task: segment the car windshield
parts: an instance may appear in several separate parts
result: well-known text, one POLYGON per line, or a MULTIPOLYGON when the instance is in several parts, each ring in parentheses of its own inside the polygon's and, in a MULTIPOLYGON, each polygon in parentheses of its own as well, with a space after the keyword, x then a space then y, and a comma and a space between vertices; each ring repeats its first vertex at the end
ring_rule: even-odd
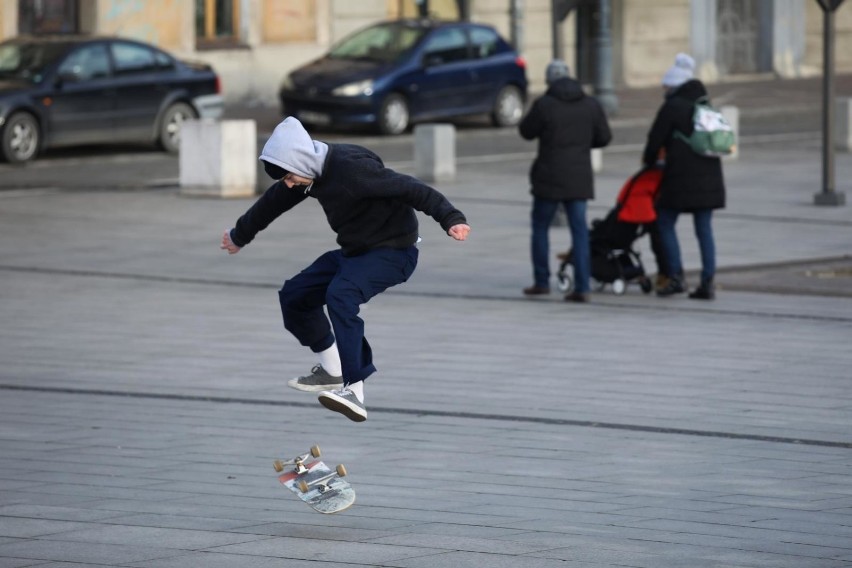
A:
POLYGON ((428 30, 426 28, 394 23, 389 23, 371 27, 356 33, 344 39, 330 50, 329 57, 343 59, 366 59, 387 62, 396 61, 421 39, 428 30))
POLYGON ((15 78, 24 79, 37 84, 42 81, 44 69, 62 56, 68 47, 64 44, 31 44, 8 43, 0 45, 0 78, 15 78))

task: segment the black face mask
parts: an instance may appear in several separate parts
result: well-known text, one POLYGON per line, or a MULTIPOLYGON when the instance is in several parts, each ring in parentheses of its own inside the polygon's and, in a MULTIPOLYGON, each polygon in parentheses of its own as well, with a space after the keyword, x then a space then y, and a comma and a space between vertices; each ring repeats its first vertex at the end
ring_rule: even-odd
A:
POLYGON ((265 171, 273 180, 280 180, 286 176, 289 172, 277 165, 265 161, 263 162, 265 171))

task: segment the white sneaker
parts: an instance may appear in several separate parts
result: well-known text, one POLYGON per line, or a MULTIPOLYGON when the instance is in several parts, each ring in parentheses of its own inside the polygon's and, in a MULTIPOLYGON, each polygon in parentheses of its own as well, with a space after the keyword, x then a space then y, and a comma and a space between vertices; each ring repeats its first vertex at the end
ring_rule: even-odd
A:
POLYGON ((316 365, 312 369, 310 374, 292 379, 287 382, 288 386, 297 390, 309 392, 316 392, 343 387, 343 380, 341 376, 336 377, 331 375, 320 365, 316 365))
POLYGON ((320 393, 318 399, 321 404, 329 409, 342 414, 351 420, 357 422, 364 422, 367 418, 367 412, 364 405, 357 397, 353 391, 347 387, 338 390, 324 391, 320 393))

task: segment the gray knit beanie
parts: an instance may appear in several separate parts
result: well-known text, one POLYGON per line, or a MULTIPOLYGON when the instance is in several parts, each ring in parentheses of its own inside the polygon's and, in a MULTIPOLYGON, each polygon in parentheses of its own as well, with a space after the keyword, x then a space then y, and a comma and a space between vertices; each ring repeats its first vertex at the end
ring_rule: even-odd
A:
POLYGON ((545 76, 547 85, 550 85, 557 80, 562 78, 569 77, 570 75, 569 67, 565 61, 558 59, 554 59, 547 65, 545 76))
POLYGON ((678 53, 675 58, 675 62, 665 73, 661 84, 667 87, 677 87, 693 78, 695 67, 695 62, 692 57, 685 53, 678 53))

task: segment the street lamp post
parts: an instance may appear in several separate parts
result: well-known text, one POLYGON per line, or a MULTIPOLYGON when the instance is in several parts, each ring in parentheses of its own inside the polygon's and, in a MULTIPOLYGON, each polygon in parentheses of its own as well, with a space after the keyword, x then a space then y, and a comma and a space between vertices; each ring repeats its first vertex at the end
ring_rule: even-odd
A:
POLYGON ((598 24, 596 31, 594 44, 596 53, 596 72, 594 89, 596 97, 600 102, 607 114, 615 114, 618 109, 618 99, 614 92, 613 84, 611 18, 611 7, 610 0, 599 0, 598 24))
POLYGON ((832 205, 837 206, 845 204, 845 194, 835 190, 834 143, 834 63, 835 45, 834 28, 834 13, 844 0, 817 0, 824 13, 823 56, 823 116, 822 191, 814 195, 814 204, 819 205, 832 205))

